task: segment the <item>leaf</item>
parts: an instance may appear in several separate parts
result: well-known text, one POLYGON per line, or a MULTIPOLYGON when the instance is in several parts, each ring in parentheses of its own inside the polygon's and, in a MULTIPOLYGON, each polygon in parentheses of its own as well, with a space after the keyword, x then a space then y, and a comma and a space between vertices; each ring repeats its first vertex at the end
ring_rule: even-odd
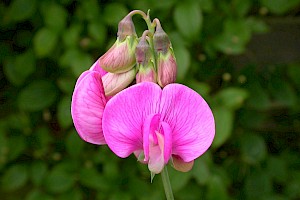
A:
POLYGON ((105 177, 104 177, 99 173, 97 172, 95 168, 84 168, 80 170, 80 178, 79 176, 80 183, 87 187, 98 190, 103 190, 105 191, 109 189, 109 185, 108 187, 106 180, 105 182, 105 177))
POLYGON ((19 86, 24 83, 25 80, 35 71, 36 65, 36 61, 34 55, 34 53, 30 50, 29 50, 25 52, 25 53, 17 55, 12 61, 12 59, 8 61, 8 62, 4 64, 4 72, 9 81, 15 85, 19 86))
POLYGON ((18 136, 10 136, 9 141, 8 158, 10 161, 14 160, 20 156, 25 150, 26 148, 26 144, 24 136, 20 135, 18 136))
POLYGON ((31 164, 30 172, 30 176, 32 183, 36 186, 40 186, 44 179, 48 170, 47 171, 47 167, 46 163, 38 161, 36 161, 31 164))
POLYGON ((245 191, 247 199, 262 199, 272 193, 272 183, 267 175, 267 174, 262 171, 255 170, 255 171, 250 174, 246 177, 245 184, 245 191))
POLYGON ((16 22, 21 21, 23 21, 30 18, 35 12, 36 10, 36 0, 14 0, 9 7, 9 15, 11 20, 16 22))
POLYGON ((241 153, 242 159, 246 162, 250 164, 257 164, 257 163, 262 161, 266 158, 267 154, 267 150, 266 145, 264 140, 261 136, 254 133, 244 133, 240 138, 241 153))
POLYGON ((88 32, 91 37, 95 40, 97 46, 99 45, 103 45, 106 39, 106 29, 104 25, 102 24, 104 23, 95 22, 88 24, 88 32))
POLYGON ((80 34, 82 31, 82 25, 80 24, 71 24, 68 28, 64 30, 64 33, 62 37, 64 45, 68 47, 75 47, 77 46, 79 42, 78 42, 80 38, 80 34))
POLYGON ((47 200, 54 200, 54 198, 50 196, 49 195, 42 192, 38 190, 34 189, 35 190, 31 190, 27 195, 25 199, 26 200, 42 200, 40 199, 47 200))
POLYGON ((61 193, 66 191, 73 187, 75 183, 75 180, 73 176, 63 168, 58 166, 55 166, 50 172, 47 176, 44 183, 47 190, 48 191, 54 193, 61 193))
POLYGON ((191 60, 190 55, 188 51, 185 47, 182 46, 177 48, 176 49, 174 52, 176 57, 177 67, 177 80, 183 80, 190 66, 191 60))
POLYGON ((57 80, 57 84, 60 90, 65 93, 71 95, 72 95, 76 81, 74 78, 64 77, 62 77, 57 80))
POLYGON ((199 34, 202 26, 203 17, 197 1, 189 1, 187 2, 182 2, 177 4, 174 11, 174 21, 181 34, 185 37, 191 40, 195 40, 199 34))
POLYGON ((292 65, 288 65, 287 72, 289 77, 300 91, 300 65, 300 64, 290 64, 292 65))
POLYGON ((68 13, 67 12, 63 7, 57 4, 53 3, 46 3, 43 10, 43 14, 46 27, 47 27, 51 30, 58 32, 62 31, 65 27, 66 25, 68 13))
POLYGON ((290 1, 282 0, 261 0, 262 5, 266 7, 270 10, 270 12, 277 14, 283 14, 300 4, 300 0, 288 0, 290 1))
POLYGON ((56 33, 53 31, 47 28, 42 28, 38 30, 33 39, 33 43, 35 52, 38 57, 44 57, 50 55, 55 48, 57 44, 58 37, 56 33))
POLYGON ((69 134, 66 141, 66 149, 69 154, 74 157, 78 157, 79 155, 83 153, 84 142, 79 136, 76 131, 72 130, 69 134))
POLYGON ((232 55, 243 53, 245 49, 246 45, 249 41, 251 36, 251 29, 248 25, 245 20, 240 19, 230 20, 232 19, 227 19, 224 23, 223 31, 220 35, 215 38, 214 43, 215 47, 219 50, 226 54, 232 55))
POLYGON ((18 105, 21 110, 30 111, 38 111, 43 109, 53 104, 57 97, 58 93, 57 89, 53 83, 49 81, 43 80, 36 80, 32 82, 21 91, 18 97, 18 105))
POLYGON ((193 176, 196 180, 199 185, 205 185, 209 180, 211 176, 211 174, 206 163, 201 159, 197 159, 194 161, 194 165, 191 171, 193 175, 193 176))
POLYGON ((229 109, 230 110, 235 110, 241 107, 248 96, 248 94, 246 90, 244 89, 232 87, 230 87, 220 91, 216 94, 214 98, 218 103, 221 106, 223 106, 229 109))
POLYGON ((71 108, 71 98, 70 96, 66 96, 62 98, 58 105, 57 110, 57 118, 59 123, 61 127, 66 128, 70 127, 72 125, 71 108))
POLYGON ((229 138, 231 136, 233 127, 234 119, 234 112, 224 107, 218 106, 220 107, 213 107, 212 109, 215 120, 216 127, 216 131, 214 140, 212 144, 212 147, 217 148, 224 144, 229 138))
POLYGON ((228 195, 227 195, 225 183, 223 182, 222 178, 216 175, 213 175, 212 178, 209 179, 208 184, 207 192, 206 194, 207 200, 217 200, 215 199, 221 200, 225 200, 229 199, 228 195))
POLYGON ((109 25, 114 26, 118 25, 119 22, 127 15, 128 11, 126 7, 122 4, 118 3, 112 3, 105 6, 104 13, 104 21, 109 25))
POLYGON ((19 165, 14 165, 5 171, 1 181, 2 189, 6 191, 15 191, 25 185, 28 179, 28 174, 27 165, 21 164, 17 164, 19 165))

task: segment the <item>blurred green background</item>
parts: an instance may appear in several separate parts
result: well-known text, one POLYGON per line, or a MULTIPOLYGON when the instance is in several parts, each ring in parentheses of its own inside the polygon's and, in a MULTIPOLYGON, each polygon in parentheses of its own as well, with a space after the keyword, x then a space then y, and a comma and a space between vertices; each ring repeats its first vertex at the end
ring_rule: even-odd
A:
MULTIPOLYGON (((74 129, 70 113, 70 103, 74 85, 80 73, 89 68, 93 62, 109 48, 116 38, 117 24, 132 9, 151 10, 152 18, 159 18, 165 30, 170 36, 178 62, 178 82, 184 83, 198 92, 210 103, 215 116, 217 133, 213 145, 205 155, 196 160, 194 167, 189 173, 181 173, 170 168, 169 172, 175 196, 179 200, 196 200, 200 199, 215 200, 243 199, 270 200, 300 200, 300 92, 300 0, 192 0, 188 1, 172 0, 130 0, 126 1, 92 0, 77 1, 69 0, 12 0, 5 0, 0 2, 0 138, 0 200, 13 200, 17 199, 34 200, 68 199, 131 200, 165 199, 160 177, 155 177, 154 182, 150 184, 150 174, 146 166, 137 162, 134 156, 124 159, 118 158, 105 146, 97 146, 83 142, 74 129)), ((134 19, 139 37, 146 25, 137 15, 134 19)))

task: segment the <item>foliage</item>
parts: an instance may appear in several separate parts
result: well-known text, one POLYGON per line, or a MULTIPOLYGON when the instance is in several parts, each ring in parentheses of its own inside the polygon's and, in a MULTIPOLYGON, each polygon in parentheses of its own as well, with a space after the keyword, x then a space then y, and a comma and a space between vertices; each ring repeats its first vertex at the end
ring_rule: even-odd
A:
MULTIPOLYGON (((63 0, 59 1, 13 0, 0 2, 0 62, 1 66, 0 99, 0 160, 1 200, 24 199, 28 200, 43 199, 126 199, 164 199, 162 186, 158 176, 150 184, 150 175, 145 165, 139 164, 133 156, 126 160, 118 158, 105 146, 100 147, 84 143, 75 132, 70 115, 70 101, 76 79, 81 72, 89 68, 95 59, 106 51, 115 40, 118 22, 131 10, 138 9, 145 11, 151 8, 151 16, 158 16, 166 32, 170 35, 178 63, 178 81, 189 86, 201 94, 209 103, 214 111, 217 133, 212 147, 207 153, 197 160, 191 172, 185 173, 169 170, 172 184, 176 199, 263 199, 300 199, 299 137, 300 123, 299 114, 300 68, 299 63, 270 64, 262 67, 248 63, 243 67, 238 67, 230 62, 234 55, 239 55, 247 51, 247 46, 253 35, 265 33, 269 30, 264 20, 269 17, 289 16, 289 12, 299 14, 299 0, 232 0, 218 1, 214 0, 182 1, 173 0, 159 1, 155 0, 129 1, 103 1, 89 0, 81 1, 63 0)), ((139 35, 144 28, 143 22, 134 17, 139 35)))

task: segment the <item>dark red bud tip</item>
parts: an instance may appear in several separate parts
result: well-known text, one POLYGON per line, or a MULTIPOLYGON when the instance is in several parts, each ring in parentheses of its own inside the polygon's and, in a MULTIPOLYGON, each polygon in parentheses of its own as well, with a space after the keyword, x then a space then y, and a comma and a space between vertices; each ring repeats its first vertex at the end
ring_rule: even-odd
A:
POLYGON ((118 31, 117 35, 121 41, 125 39, 127 37, 125 36, 136 35, 135 27, 133 21, 132 22, 132 17, 129 15, 128 15, 122 19, 119 23, 118 27, 118 31))
POLYGON ((142 37, 136 48, 136 60, 138 64, 142 64, 144 65, 148 63, 150 59, 151 55, 151 51, 150 46, 144 37, 142 37))
POLYGON ((161 26, 157 26, 154 35, 153 39, 155 51, 160 52, 166 53, 169 48, 171 45, 170 41, 168 36, 162 28, 161 26))

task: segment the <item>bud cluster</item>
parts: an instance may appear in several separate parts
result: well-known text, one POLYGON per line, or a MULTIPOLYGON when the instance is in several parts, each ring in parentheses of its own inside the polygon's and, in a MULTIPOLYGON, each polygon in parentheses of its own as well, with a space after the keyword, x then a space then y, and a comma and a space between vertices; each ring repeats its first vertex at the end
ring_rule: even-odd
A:
POLYGON ((163 87, 170 83, 174 83, 176 79, 177 67, 176 61, 170 40, 168 36, 162 28, 158 19, 150 20, 149 12, 147 15, 141 11, 137 10, 131 12, 120 21, 118 27, 117 40, 107 52, 99 58, 99 64, 101 68, 107 72, 102 78, 106 96, 112 96, 124 89, 129 85, 134 82, 138 83, 147 81, 156 83, 163 87), (134 24, 131 17, 136 14, 140 14, 146 22, 149 29, 144 31, 143 35, 139 38, 136 33, 134 24))

